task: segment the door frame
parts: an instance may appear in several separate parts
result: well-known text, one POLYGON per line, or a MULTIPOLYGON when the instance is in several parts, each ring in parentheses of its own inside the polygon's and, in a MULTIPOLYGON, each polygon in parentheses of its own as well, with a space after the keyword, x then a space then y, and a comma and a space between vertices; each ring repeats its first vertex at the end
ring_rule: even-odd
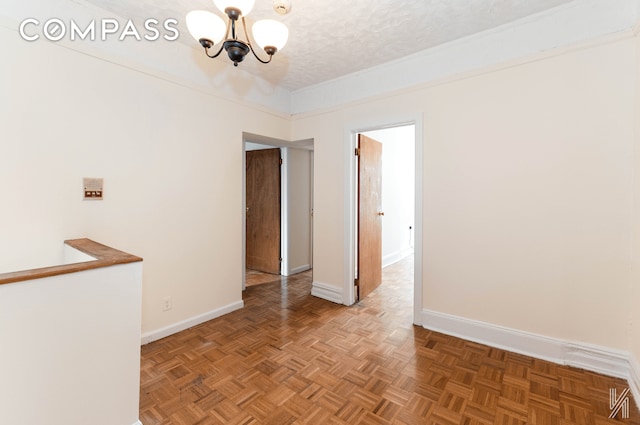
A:
MULTIPOLYGON (((290 141, 244 132, 243 131, 241 144, 242 148, 242 204, 241 208, 242 240, 241 273, 242 281, 241 288, 243 292, 246 288, 246 147, 247 143, 258 144, 275 148, 280 148, 283 161, 287 160, 287 148, 306 149, 313 153, 313 148, 314 140, 310 139, 294 141, 290 141)), ((281 269, 280 273, 283 275, 283 271, 288 270, 288 229, 289 225, 288 220, 288 178, 287 169, 286 167, 281 170, 281 269)), ((313 237, 313 233, 310 233, 310 252, 312 256, 313 237)), ((313 168, 310 172, 311 185, 313 188, 314 180, 313 168)), ((313 208, 313 192, 310 192, 311 202, 313 208)), ((313 267, 313 258, 311 255, 310 262, 310 266, 313 267)))
POLYGON ((357 194, 356 190, 357 176, 357 166, 355 152, 357 144, 357 134, 381 129, 414 125, 415 153, 415 164, 414 257, 414 288, 413 323, 417 325, 422 325, 423 293, 422 277, 423 265, 423 214, 422 210, 423 202, 423 151, 423 116, 420 114, 387 121, 376 121, 365 123, 355 123, 348 126, 345 130, 344 156, 346 175, 345 181, 344 218, 345 236, 344 245, 346 250, 344 268, 345 272, 342 297, 345 305, 351 305, 356 302, 354 281, 356 262, 357 224, 357 194))

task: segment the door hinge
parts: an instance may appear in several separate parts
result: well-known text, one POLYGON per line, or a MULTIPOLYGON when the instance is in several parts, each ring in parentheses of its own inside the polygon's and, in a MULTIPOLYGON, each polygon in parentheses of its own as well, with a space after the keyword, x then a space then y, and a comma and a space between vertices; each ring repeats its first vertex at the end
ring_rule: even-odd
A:
POLYGON ((360 156, 360 148, 355 148, 355 156, 360 156))
POLYGON ((283 160, 281 157, 279 160, 279 164, 282 165, 283 165, 283 160))

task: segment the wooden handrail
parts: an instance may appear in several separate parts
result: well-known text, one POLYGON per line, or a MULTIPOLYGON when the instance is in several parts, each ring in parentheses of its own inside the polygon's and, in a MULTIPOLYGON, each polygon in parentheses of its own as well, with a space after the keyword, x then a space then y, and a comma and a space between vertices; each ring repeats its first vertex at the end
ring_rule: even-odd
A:
POLYGON ((0 285, 42 278, 78 272, 120 264, 124 264, 143 261, 142 258, 104 245, 88 239, 79 239, 65 240, 65 244, 92 257, 96 258, 95 260, 69 264, 5 273, 0 273, 0 285))

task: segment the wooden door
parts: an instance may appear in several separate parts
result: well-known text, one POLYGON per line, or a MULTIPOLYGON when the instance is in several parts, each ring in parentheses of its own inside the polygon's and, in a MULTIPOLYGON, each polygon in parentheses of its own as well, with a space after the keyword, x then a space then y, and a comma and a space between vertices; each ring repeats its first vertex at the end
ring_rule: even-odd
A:
POLYGON ((276 274, 280 274, 281 222, 280 179, 280 148, 251 151, 246 151, 246 267, 253 270, 276 274))
POLYGON ((356 282, 359 301, 367 296, 381 284, 382 276, 382 218, 384 214, 381 209, 382 168, 382 144, 359 133, 358 138, 358 246, 357 277, 356 282))

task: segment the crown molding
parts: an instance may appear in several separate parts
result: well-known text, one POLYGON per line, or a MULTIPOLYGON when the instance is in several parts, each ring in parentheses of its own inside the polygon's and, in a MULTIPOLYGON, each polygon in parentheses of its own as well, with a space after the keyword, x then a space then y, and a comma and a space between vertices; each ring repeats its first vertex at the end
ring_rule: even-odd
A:
POLYGON ((609 37, 621 33, 628 33, 638 24, 640 1, 636 0, 619 1, 614 3, 595 0, 578 0, 480 33, 419 52, 410 56, 336 79, 292 92, 291 113, 295 116, 328 110, 370 98, 395 93, 432 82, 506 63, 511 63, 546 52, 609 37))
MULTIPOLYGON (((614 3, 597 0, 577 0, 501 26, 362 71, 292 92, 225 63, 210 61, 199 50, 177 42, 155 41, 164 44, 161 48, 150 48, 149 43, 61 41, 54 43, 44 40, 36 41, 66 48, 219 98, 256 109, 283 118, 300 117, 375 98, 399 93, 431 83, 496 67, 500 64, 511 64, 545 53, 631 31, 636 36, 640 31, 640 0, 622 0, 614 3)), ((40 15, 52 9, 76 19, 96 17, 95 11, 87 6, 73 8, 73 4, 59 0, 24 2, 0 7, 0 26, 17 32, 21 18, 36 10, 40 15)))

